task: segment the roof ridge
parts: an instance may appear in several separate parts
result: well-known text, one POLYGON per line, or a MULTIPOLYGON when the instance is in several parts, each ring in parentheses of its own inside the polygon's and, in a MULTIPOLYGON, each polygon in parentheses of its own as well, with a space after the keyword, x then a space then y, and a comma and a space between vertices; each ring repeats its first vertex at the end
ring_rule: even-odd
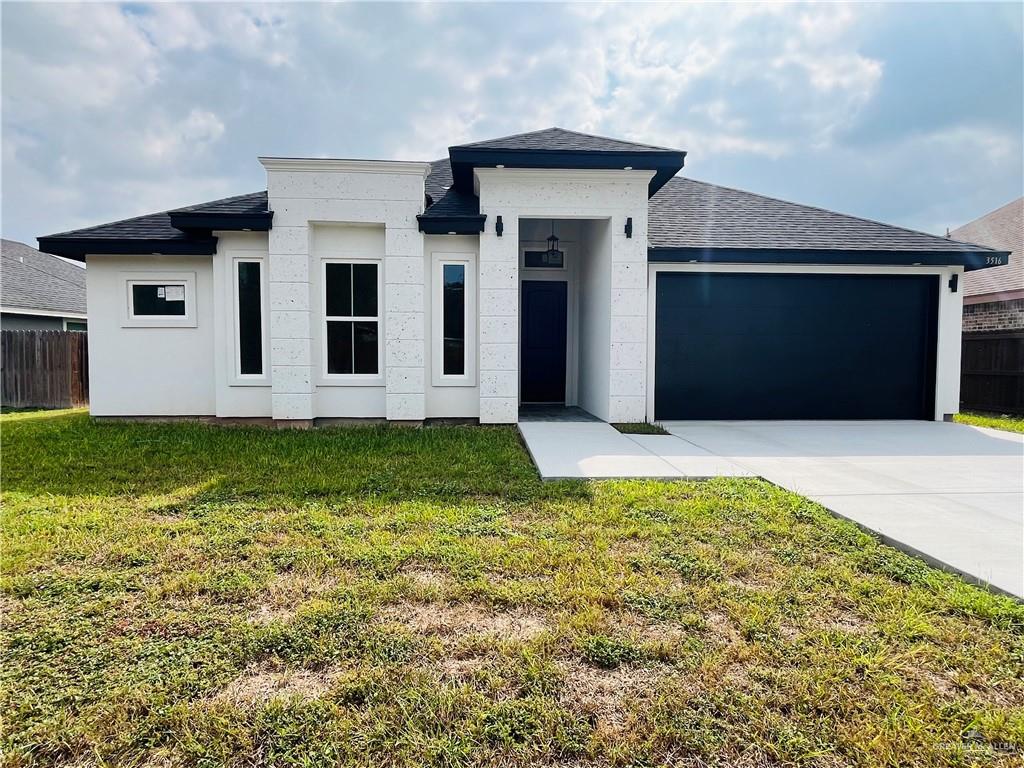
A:
POLYGON ((575 130, 562 128, 558 126, 552 126, 552 129, 561 131, 578 136, 582 136, 590 138, 596 138, 630 144, 665 151, 675 152, 680 151, 675 149, 667 147, 629 140, 598 134, 591 134, 575 130))
POLYGON ((953 243, 970 246, 986 251, 994 251, 995 249, 975 243, 957 240, 930 233, 851 214, 842 213, 821 207, 770 196, 723 185, 706 182, 688 177, 677 176, 669 180, 666 186, 678 180, 684 182, 693 182, 704 186, 722 189, 752 197, 804 208, 843 218, 850 219, 888 228, 895 229, 912 234, 926 237, 946 243, 953 243))
POLYGON ((1024 196, 1020 196, 996 208, 991 210, 986 213, 976 217, 965 223, 952 228, 952 231, 957 231, 973 225, 979 222, 1003 211, 1006 209, 1020 205, 1024 205, 1024 196))

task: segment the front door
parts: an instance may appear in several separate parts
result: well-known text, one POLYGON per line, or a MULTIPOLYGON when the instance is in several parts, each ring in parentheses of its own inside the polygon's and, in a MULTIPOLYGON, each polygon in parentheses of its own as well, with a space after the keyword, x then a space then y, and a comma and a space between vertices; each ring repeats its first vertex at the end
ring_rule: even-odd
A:
POLYGON ((567 286, 565 281, 522 281, 521 286, 521 331, 520 398, 522 403, 564 403, 566 394, 567 286))

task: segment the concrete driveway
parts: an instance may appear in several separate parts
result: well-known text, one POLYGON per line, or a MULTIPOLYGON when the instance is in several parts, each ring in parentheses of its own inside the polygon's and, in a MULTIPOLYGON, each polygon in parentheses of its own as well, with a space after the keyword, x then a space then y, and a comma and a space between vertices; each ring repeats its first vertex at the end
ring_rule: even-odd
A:
POLYGON ((1024 596, 1024 435, 951 423, 949 422, 671 422, 663 425, 671 434, 754 474, 817 501, 829 509, 930 560, 1017 596, 1024 596))

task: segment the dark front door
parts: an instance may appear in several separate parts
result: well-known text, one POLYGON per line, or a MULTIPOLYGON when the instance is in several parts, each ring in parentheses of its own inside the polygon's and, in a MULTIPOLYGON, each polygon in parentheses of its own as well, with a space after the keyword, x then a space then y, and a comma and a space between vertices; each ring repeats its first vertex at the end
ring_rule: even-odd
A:
POLYGON ((564 403, 566 388, 567 289, 567 283, 563 281, 523 281, 521 285, 521 331, 520 398, 523 403, 564 403))
POLYGON ((668 419, 933 419, 938 283, 935 276, 714 273, 661 273, 656 284, 655 418, 668 419))

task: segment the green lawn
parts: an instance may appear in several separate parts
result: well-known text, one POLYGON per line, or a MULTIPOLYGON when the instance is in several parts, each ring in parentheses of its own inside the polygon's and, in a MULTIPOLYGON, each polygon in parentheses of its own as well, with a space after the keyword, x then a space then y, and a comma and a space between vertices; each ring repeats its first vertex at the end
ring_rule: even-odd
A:
POLYGON ((965 584, 881 544, 807 500, 760 481, 540 483, 512 428, 330 428, 308 432, 181 425, 93 423, 81 412, 1 416, 3 485, 1 765, 9 766, 407 766, 536 765, 833 766, 1018 765, 1024 740, 1024 605, 965 584))
POLYGON ((1024 417, 1005 415, 981 413, 965 412, 954 415, 954 421, 975 426, 986 427, 1021 433, 1024 433, 1024 417))

